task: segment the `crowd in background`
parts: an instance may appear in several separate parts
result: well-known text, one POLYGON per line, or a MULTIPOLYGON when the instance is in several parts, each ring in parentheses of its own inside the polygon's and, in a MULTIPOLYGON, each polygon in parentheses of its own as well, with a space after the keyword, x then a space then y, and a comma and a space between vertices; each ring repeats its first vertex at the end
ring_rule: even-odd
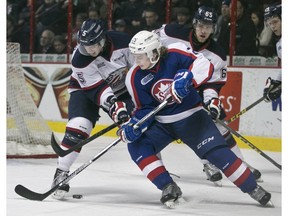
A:
MULTIPOLYGON (((236 37, 236 45, 234 55, 271 57, 276 55, 275 45, 278 39, 266 25, 263 16, 265 6, 273 4, 281 4, 281 1, 273 0, 237 0, 236 37)), ((35 19, 33 53, 49 53, 62 54, 67 53, 67 32, 68 0, 36 0, 34 4, 35 19)), ((141 30, 151 30, 159 28, 165 23, 166 11, 166 0, 113 0, 112 29, 118 31, 123 31, 128 33, 132 36, 141 30)), ((230 32, 230 0, 171 0, 171 12, 170 23, 178 23, 192 27, 192 18, 194 13, 200 6, 205 5, 215 8, 219 16, 213 38, 220 43, 228 55, 229 54, 230 32)), ((30 41, 30 17, 31 13, 30 0, 7 0, 7 42, 16 42, 20 43, 21 53, 29 53, 30 41)), ((77 33, 83 22, 86 18, 102 19, 108 29, 108 0, 73 0, 72 25, 72 32, 71 51, 77 44, 77 33)))

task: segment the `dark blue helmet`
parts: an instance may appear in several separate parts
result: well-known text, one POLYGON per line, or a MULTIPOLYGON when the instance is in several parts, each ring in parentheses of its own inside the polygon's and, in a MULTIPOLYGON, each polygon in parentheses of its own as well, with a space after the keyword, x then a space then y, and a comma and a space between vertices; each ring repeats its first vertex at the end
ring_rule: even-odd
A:
POLYGON ((272 5, 274 6, 269 6, 265 8, 264 13, 264 20, 266 21, 270 18, 275 17, 279 17, 281 20, 281 5, 276 5, 278 6, 272 5))
POLYGON ((202 22, 208 24, 216 25, 217 19, 217 14, 214 8, 211 8, 206 6, 202 6, 198 8, 198 9, 195 13, 193 20, 193 24, 196 24, 198 22, 202 22))
POLYGON ((106 32, 103 26, 103 24, 101 20, 91 19, 86 19, 88 20, 84 21, 77 35, 77 40, 79 44, 87 46, 93 45, 99 43, 103 38, 104 40, 106 32))

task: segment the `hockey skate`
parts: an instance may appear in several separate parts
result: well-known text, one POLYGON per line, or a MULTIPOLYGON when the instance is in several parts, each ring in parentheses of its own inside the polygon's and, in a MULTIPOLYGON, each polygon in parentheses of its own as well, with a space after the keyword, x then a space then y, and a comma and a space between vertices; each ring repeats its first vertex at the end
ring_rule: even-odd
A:
POLYGON ((265 206, 269 203, 271 203, 270 205, 274 206, 273 205, 271 201, 270 202, 271 196, 272 195, 261 187, 262 186, 257 185, 255 189, 251 192, 249 194, 254 200, 258 201, 261 205, 265 206))
POLYGON ((161 203, 162 203, 169 208, 173 208, 181 203, 185 202, 185 201, 182 197, 182 192, 180 188, 179 188, 175 182, 171 183, 170 183, 163 188, 162 195, 161 200, 160 198, 161 203))
POLYGON ((251 171, 254 176, 256 181, 259 182, 263 182, 262 177, 261 179, 261 175, 262 175, 260 171, 249 165, 248 163, 244 162, 251 171))
MULTIPOLYGON (((69 192, 70 187, 69 184, 64 184, 58 188, 52 195, 53 198, 58 199, 64 199, 65 194, 68 192, 69 192)), ((53 182, 51 187, 53 188, 56 185, 60 182, 67 178, 69 171, 63 171, 57 168, 54 177, 53 182)))
POLYGON ((217 186, 222 186, 222 181, 221 183, 222 176, 221 171, 214 165, 210 163, 206 163, 208 164, 204 164, 203 171, 204 172, 206 173, 207 179, 208 180, 212 182, 217 186))

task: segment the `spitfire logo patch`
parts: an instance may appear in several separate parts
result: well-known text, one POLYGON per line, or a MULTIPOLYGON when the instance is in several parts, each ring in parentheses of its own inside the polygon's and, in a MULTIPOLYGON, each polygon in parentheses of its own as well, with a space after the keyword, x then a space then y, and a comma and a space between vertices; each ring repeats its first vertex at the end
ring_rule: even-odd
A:
POLYGON ((162 79, 160 80, 159 80, 152 86, 151 93, 155 99, 159 101, 160 103, 164 101, 167 96, 170 95, 170 87, 173 80, 171 79, 162 79))

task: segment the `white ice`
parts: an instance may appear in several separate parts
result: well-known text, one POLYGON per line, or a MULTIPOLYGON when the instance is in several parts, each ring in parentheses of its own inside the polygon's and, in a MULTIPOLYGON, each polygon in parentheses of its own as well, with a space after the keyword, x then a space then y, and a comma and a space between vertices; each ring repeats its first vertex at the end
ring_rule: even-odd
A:
MULTIPOLYGON (((20 196, 14 192, 15 185, 20 184, 39 193, 47 192, 50 188, 58 159, 7 159, 7 216, 90 216, 94 215, 101 216, 167 216, 171 215, 212 216, 280 216, 282 209, 281 172, 278 168, 258 153, 250 149, 241 149, 246 161, 261 171, 264 182, 259 184, 272 193, 272 201, 275 207, 262 207, 247 194, 243 193, 224 176, 221 187, 216 187, 210 182, 206 180, 205 175, 202 171, 202 165, 192 150, 182 144, 171 144, 161 153, 167 170, 181 177, 173 177, 182 190, 186 203, 174 209, 167 209, 160 202, 161 193, 140 171, 130 158, 125 144, 120 142, 70 181, 70 190, 65 201, 60 201, 49 197, 42 201, 31 201, 20 196), (72 194, 83 194, 83 199, 73 199, 72 194)), ((86 145, 70 170, 73 171, 92 158, 116 138, 102 137, 86 145)), ((267 150, 266 154, 278 163, 281 163, 281 153, 269 152, 267 150)))

